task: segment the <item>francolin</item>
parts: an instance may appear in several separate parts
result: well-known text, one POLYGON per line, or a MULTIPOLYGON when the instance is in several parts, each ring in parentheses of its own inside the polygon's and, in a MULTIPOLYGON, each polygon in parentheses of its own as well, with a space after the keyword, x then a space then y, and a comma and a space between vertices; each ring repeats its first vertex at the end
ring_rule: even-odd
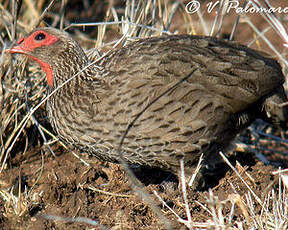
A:
POLYGON ((142 113, 128 133, 121 148, 124 159, 131 164, 160 168, 177 174, 179 170, 179 160, 183 158, 187 174, 192 172, 198 162, 199 156, 204 153, 204 164, 212 164, 219 151, 226 151, 237 134, 258 118, 277 124, 288 120, 288 108, 279 105, 287 101, 283 86, 284 80, 280 65, 274 60, 266 57, 259 52, 237 43, 204 36, 178 35, 155 37, 140 39, 110 53, 95 63, 86 68, 91 62, 79 44, 65 32, 52 28, 37 28, 8 51, 26 55, 33 60, 38 62, 45 73, 50 92, 83 69, 83 71, 49 97, 47 104, 48 117, 54 130, 62 140, 85 152, 91 153, 101 160, 115 162, 119 162, 118 146, 127 127, 138 114, 142 113), (143 109, 154 100, 151 106, 143 109), (168 93, 158 97, 166 91, 168 93))

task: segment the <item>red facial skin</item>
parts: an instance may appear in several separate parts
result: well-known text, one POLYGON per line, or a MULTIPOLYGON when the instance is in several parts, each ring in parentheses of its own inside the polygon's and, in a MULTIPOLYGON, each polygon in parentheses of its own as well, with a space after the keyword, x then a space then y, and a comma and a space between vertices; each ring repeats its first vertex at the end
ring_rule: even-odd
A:
POLYGON ((52 35, 40 30, 38 30, 30 35, 29 37, 20 39, 17 43, 18 44, 7 51, 13 54, 14 53, 18 53, 27 55, 28 57, 37 62, 38 62, 41 68, 46 74, 47 82, 50 87, 54 86, 53 85, 53 73, 52 68, 48 63, 41 60, 33 56, 33 52, 35 48, 41 47, 44 46, 48 46, 54 43, 59 40, 59 38, 53 35, 52 35), (36 38, 38 34, 43 34, 45 35, 44 39, 38 40, 36 38))

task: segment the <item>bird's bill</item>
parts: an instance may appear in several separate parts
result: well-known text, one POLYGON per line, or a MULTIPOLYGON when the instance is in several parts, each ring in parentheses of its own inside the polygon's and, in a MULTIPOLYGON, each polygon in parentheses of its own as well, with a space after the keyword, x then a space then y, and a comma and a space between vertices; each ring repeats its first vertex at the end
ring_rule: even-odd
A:
POLYGON ((25 50, 21 45, 17 45, 15 46, 10 49, 6 49, 5 52, 8 52, 12 54, 17 53, 23 54, 27 54, 27 50, 26 52, 25 50))
POLYGON ((8 52, 12 54, 17 53, 23 54, 27 54, 27 50, 28 52, 27 47, 26 49, 23 45, 24 38, 20 39, 17 43, 19 45, 16 45, 10 49, 6 49, 5 52, 8 52))

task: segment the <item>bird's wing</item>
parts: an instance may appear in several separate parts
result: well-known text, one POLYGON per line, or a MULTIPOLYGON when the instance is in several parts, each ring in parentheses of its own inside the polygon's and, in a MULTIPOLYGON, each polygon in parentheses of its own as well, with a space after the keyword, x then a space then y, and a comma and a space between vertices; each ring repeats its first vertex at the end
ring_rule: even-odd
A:
POLYGON ((141 114, 127 135, 123 145, 124 149, 132 155, 133 163, 141 163, 141 156, 145 156, 143 161, 157 161, 172 165, 178 157, 187 156, 188 161, 195 162, 194 158, 207 148, 211 142, 223 143, 224 147, 237 133, 232 118, 234 114, 244 111, 263 96, 268 93, 283 81, 274 63, 269 59, 265 59, 252 51, 230 42, 225 43, 209 38, 185 36, 154 38, 139 41, 131 44, 114 52, 101 63, 106 70, 102 77, 108 87, 99 98, 97 113, 92 117, 90 139, 94 134, 96 139, 101 139, 104 143, 117 147, 128 126, 139 113, 141 114), (151 106, 147 108, 149 104, 192 72, 191 77, 155 101, 151 106))
POLYGON ((208 37, 188 36, 183 35, 181 36, 172 36, 146 39, 135 42, 111 54, 104 63, 105 68, 107 69, 109 74, 105 76, 113 85, 113 81, 125 81, 132 82, 145 81, 160 82, 166 84, 180 80, 196 69, 195 73, 186 81, 190 83, 200 84, 204 87, 206 92, 217 96, 224 103, 230 105, 233 113, 244 109, 284 83, 284 78, 280 66, 276 61, 262 56, 256 51, 232 42, 227 42, 208 37))

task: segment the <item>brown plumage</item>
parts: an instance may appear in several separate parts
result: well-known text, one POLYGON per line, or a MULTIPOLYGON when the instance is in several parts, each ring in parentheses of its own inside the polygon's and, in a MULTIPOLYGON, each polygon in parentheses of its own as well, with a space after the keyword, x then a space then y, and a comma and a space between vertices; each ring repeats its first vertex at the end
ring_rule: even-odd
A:
MULTIPOLYGON (((154 103, 142 114, 128 133, 122 146, 123 156, 129 163, 161 168, 176 173, 179 169, 179 159, 183 158, 187 171, 196 165, 202 151, 208 163, 213 161, 213 156, 220 151, 225 151, 238 133, 256 119, 260 118, 277 123, 287 120, 288 116, 287 108, 277 106, 287 100, 283 87, 284 79, 280 65, 274 60, 263 56, 259 52, 233 42, 210 37, 183 35, 174 35, 142 39, 112 52, 101 60, 87 68, 48 99, 47 106, 50 121, 54 129, 61 139, 84 151, 92 153, 101 160, 117 162, 119 158, 117 151, 121 138, 130 122, 153 100, 182 79, 188 78, 154 103)), ((67 33, 51 28, 40 28, 33 31, 9 51, 13 53, 22 53, 39 62, 46 74, 50 92, 90 63, 90 61, 81 48, 67 33)))

